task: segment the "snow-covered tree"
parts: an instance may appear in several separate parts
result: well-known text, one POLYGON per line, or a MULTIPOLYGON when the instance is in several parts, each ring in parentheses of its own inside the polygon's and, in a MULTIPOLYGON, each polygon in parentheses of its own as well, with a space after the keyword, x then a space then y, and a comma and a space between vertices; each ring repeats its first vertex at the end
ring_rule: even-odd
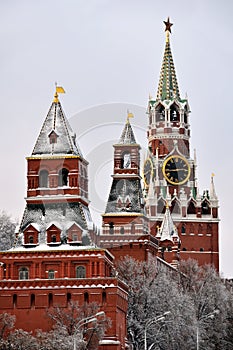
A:
POLYGON ((233 297, 229 290, 226 287, 221 278, 213 267, 209 265, 199 266, 195 260, 190 259, 187 261, 181 261, 179 278, 180 286, 185 294, 188 294, 192 300, 195 308, 196 322, 196 330, 198 334, 199 349, 233 349, 233 317, 233 297))
POLYGON ((233 349, 233 296, 227 289, 214 268, 208 265, 199 267, 196 261, 181 262, 179 271, 173 270, 163 267, 158 268, 155 260, 148 263, 136 261, 130 257, 126 257, 118 264, 118 270, 120 277, 129 285, 128 331, 129 337, 134 345, 134 349, 145 349, 145 337, 146 341, 147 349, 181 350, 192 349, 196 349, 198 343, 200 350, 205 349, 228 350, 233 349))
POLYGON ((7 250, 11 248, 14 242, 15 236, 15 232, 16 224, 12 219, 6 212, 2 211, 0 213, 0 250, 7 250))
POLYGON ((16 318, 14 317, 16 316, 6 313, 2 313, 0 316, 0 349, 3 350, 39 350, 38 345, 36 338, 31 335, 31 333, 29 333, 20 329, 12 330, 14 327, 16 318))
POLYGON ((21 329, 16 329, 15 331, 11 333, 5 342, 5 347, 1 350, 39 350, 37 339, 29 332, 27 332, 21 329))
POLYGON ((5 312, 5 313, 0 314, 0 339, 4 339, 9 331, 13 328, 15 323, 15 319, 16 319, 14 315, 11 315, 5 312))
MULTIPOLYGON (((75 342, 77 350, 87 349, 92 350, 98 349, 99 342, 104 336, 106 329, 111 325, 110 319, 103 314, 102 314, 97 317, 94 316, 99 313, 99 307, 97 303, 85 303, 81 306, 76 302, 71 301, 67 309, 56 307, 48 310, 48 316, 53 320, 54 324, 54 334, 63 334, 62 338, 60 337, 61 340, 67 337, 66 341, 68 347, 70 341, 75 342)), ((59 348, 63 350, 70 349, 63 343, 62 347, 57 344, 57 347, 53 348, 55 349, 59 348)))
POLYGON ((169 271, 161 267, 159 269, 156 265, 156 261, 150 261, 150 263, 136 261, 130 257, 126 257, 119 263, 118 268, 119 274, 124 281, 128 284, 129 288, 128 328, 128 332, 135 349, 144 349, 145 341, 145 336, 148 349, 191 349, 195 344, 193 325, 195 322, 195 313, 193 304, 188 295, 183 294, 176 281, 173 280, 172 275, 169 271))
POLYGON ((40 350, 58 350, 56 349, 63 350, 73 350, 74 346, 74 339, 72 335, 68 335, 66 329, 61 327, 59 329, 57 328, 49 332, 43 332, 40 330, 37 331, 37 339, 39 347, 40 350))
POLYGON ((98 305, 95 303, 86 304, 79 306, 77 302, 70 302, 69 308, 50 308, 48 311, 48 315, 54 323, 54 329, 48 332, 37 330, 35 335, 20 329, 12 330, 15 323, 15 317, 7 313, 0 314, 0 350, 6 350, 73 350, 74 348, 77 350, 97 350, 99 345, 99 341, 103 338, 106 330, 111 324, 110 320, 106 317, 104 313, 100 313, 98 305))

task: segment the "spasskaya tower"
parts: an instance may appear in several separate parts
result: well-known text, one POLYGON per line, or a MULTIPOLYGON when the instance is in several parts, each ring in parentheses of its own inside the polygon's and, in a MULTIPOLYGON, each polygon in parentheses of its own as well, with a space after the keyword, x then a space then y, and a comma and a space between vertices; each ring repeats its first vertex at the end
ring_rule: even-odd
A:
MULTIPOLYGON (((211 177, 210 189, 206 190, 201 194, 198 187, 196 154, 190 156, 190 106, 187 98, 181 98, 170 44, 170 36, 172 24, 169 19, 165 23, 166 42, 156 97, 150 97, 147 110, 148 118, 148 156, 144 164, 143 174, 147 214, 149 218, 151 232, 160 242, 161 238, 161 225, 167 207, 169 206, 173 221, 177 229, 180 240, 180 259, 195 258, 200 264, 211 263, 218 269, 219 265, 218 232, 219 232, 218 199, 215 190, 213 173, 211 177)), ((161 244, 161 254, 169 263, 171 259, 172 240, 166 244, 161 244)))

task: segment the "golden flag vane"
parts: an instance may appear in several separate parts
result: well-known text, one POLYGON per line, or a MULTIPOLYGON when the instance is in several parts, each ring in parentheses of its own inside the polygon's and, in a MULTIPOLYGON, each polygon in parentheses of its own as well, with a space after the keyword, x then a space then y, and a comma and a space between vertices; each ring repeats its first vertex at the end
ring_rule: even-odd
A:
POLYGON ((134 117, 133 113, 129 112, 129 110, 127 110, 127 121, 129 124, 129 118, 133 118, 134 117))
POLYGON ((54 98, 53 102, 57 103, 59 102, 58 95, 60 93, 65 93, 65 91, 63 87, 61 86, 57 86, 57 82, 55 82, 56 92, 55 90, 54 98))

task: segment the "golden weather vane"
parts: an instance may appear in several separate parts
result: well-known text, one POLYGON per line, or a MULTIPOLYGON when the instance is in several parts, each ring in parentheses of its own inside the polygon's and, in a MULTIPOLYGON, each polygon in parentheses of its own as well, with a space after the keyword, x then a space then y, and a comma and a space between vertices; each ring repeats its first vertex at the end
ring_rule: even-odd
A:
POLYGON ((57 102, 55 103, 59 102, 58 95, 60 93, 65 93, 65 91, 63 87, 61 86, 57 86, 57 82, 55 82, 55 86, 56 90, 55 91, 54 98, 53 102, 57 102))

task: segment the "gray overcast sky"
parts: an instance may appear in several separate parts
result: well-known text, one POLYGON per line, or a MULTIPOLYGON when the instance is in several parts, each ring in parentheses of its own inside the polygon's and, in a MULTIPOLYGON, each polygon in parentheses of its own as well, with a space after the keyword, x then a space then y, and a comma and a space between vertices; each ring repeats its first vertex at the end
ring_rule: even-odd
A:
MULTIPOLYGON (((21 218, 24 207, 24 197, 26 193, 26 164, 25 157, 30 155, 43 121, 52 101, 55 80, 68 92, 61 99, 66 114, 71 121, 79 138, 79 144, 86 158, 96 148, 101 153, 101 143, 109 149, 110 155, 102 167, 107 175, 102 194, 104 204, 111 181, 108 164, 112 158, 112 142, 119 138, 121 129, 117 123, 125 121, 125 112, 128 106, 135 114, 133 122, 137 139, 146 147, 145 129, 147 121, 144 111, 147 104, 149 92, 155 96, 165 43, 163 20, 169 16, 174 24, 171 45, 181 94, 184 98, 187 91, 192 112, 191 117, 192 136, 190 148, 197 148, 198 170, 200 191, 209 188, 211 172, 215 173, 216 191, 220 200, 221 229, 220 234, 221 270, 226 277, 233 277, 233 236, 231 231, 233 186, 231 177, 233 173, 232 158, 232 126, 233 35, 232 22, 233 4, 232 0, 197 0, 193 1, 181 0, 169 0, 165 1, 147 0, 142 1, 124 0, 113 1, 107 0, 74 0, 52 1, 10 0, 0 2, 0 65, 1 131, 0 144, 2 165, 0 175, 1 186, 0 207, 15 217, 21 218), (92 125, 88 123, 86 115, 91 115, 94 125, 105 123, 108 116, 111 130, 104 129, 107 145, 104 137, 101 142, 92 133, 92 125), (87 142, 91 135, 92 143, 87 142)), ((99 169, 93 181, 98 180, 99 169)), ((95 162, 101 159, 95 156, 95 162)))

